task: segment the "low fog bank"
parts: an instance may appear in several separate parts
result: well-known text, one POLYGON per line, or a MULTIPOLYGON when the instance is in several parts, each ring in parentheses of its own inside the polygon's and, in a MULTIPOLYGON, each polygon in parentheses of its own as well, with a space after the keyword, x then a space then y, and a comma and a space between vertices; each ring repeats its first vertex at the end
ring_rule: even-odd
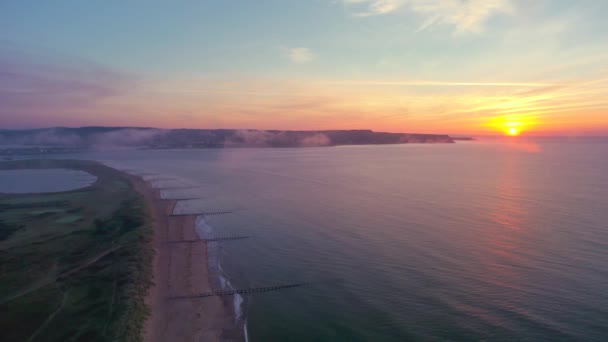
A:
POLYGON ((83 127, 81 128, 56 128, 25 130, 4 130, 0 131, 0 145, 46 146, 49 147, 75 147, 92 149, 97 150, 125 148, 144 146, 157 139, 166 131, 161 129, 141 128, 122 128, 100 127, 83 127))
POLYGON ((166 129, 127 127, 82 127, 80 128, 54 128, 23 130, 0 130, 0 145, 46 146, 78 148, 94 150, 145 148, 213 148, 236 147, 317 147, 343 145, 387 144, 420 143, 453 143, 453 139, 446 135, 374 132, 370 130, 289 131, 269 130, 198 129, 166 129))

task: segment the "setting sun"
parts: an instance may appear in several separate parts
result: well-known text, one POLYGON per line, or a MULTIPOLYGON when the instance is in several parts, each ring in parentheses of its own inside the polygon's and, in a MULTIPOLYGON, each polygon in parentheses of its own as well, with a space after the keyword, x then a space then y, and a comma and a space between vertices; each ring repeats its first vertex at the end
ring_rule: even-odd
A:
POLYGON ((520 130, 518 128, 514 127, 509 127, 507 130, 507 135, 512 136, 516 136, 520 134, 520 130))
POLYGON ((518 136, 526 132, 531 132, 539 123, 530 115, 519 114, 519 115, 498 116, 490 119, 485 125, 489 131, 493 132, 496 134, 503 134, 507 136, 518 136))

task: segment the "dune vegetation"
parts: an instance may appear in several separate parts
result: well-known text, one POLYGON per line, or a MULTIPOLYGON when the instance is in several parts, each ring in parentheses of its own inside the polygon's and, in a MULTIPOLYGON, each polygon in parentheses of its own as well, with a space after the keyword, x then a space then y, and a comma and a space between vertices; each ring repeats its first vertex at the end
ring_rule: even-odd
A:
POLYGON ((149 244, 152 234, 151 223, 144 200, 134 189, 126 175, 95 162, 43 160, 0 162, 0 169, 65 168, 82 170, 97 176, 97 182, 88 187, 66 192, 39 194, 0 194, 0 341, 141 341, 143 323, 149 314, 145 301, 146 293, 151 284, 153 252, 149 244))

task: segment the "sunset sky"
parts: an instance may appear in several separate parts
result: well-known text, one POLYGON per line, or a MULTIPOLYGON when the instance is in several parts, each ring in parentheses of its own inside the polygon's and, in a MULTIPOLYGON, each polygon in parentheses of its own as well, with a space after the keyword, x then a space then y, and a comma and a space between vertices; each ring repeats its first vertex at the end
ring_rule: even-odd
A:
POLYGON ((44 1, 4 0, 0 2, 0 128, 101 125, 176 128, 338 129, 370 129, 381 131, 460 134, 500 134, 511 131, 538 135, 608 135, 608 0, 312 0, 122 1, 44 1))

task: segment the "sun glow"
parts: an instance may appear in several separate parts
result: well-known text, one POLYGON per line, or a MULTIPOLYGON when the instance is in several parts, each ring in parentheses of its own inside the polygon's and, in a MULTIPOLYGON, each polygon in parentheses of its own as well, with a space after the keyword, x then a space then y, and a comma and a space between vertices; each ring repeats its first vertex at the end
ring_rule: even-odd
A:
POLYGON ((536 124, 533 118, 529 116, 519 115, 512 115, 506 116, 495 117, 489 120, 486 127, 495 132, 500 132, 507 136, 512 136, 512 137, 521 135, 525 131, 529 131, 532 126, 536 124))
POLYGON ((510 127, 506 130, 506 134, 510 136, 516 136, 520 134, 520 130, 518 128, 514 127, 510 127))

